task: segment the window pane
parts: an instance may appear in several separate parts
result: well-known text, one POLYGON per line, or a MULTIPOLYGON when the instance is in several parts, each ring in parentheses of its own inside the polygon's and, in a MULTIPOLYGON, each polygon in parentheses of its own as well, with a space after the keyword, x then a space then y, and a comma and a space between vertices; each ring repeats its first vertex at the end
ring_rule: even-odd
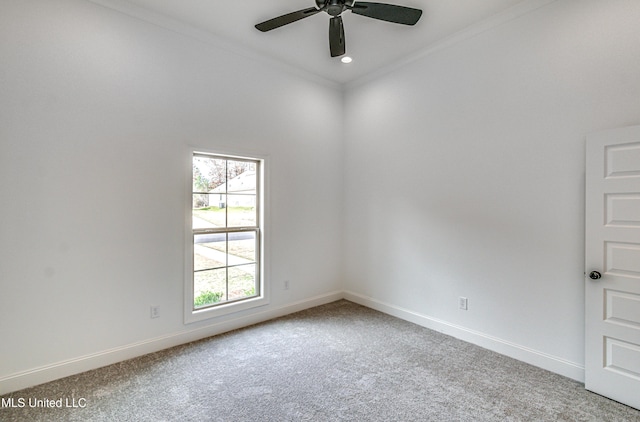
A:
POLYGON ((255 272, 256 266, 254 263, 249 265, 243 265, 229 268, 229 300, 234 300, 257 295, 258 293, 256 286, 256 276, 255 272))
POLYGON ((226 202, 226 195, 214 194, 193 194, 193 209, 192 213, 193 221, 192 225, 193 229, 216 228, 225 227, 226 221, 226 211, 224 207, 226 202))
POLYGON ((227 186, 227 193, 235 193, 256 194, 257 178, 254 163, 240 162, 229 161, 229 178, 227 186))
POLYGON ((226 279, 227 269, 225 268, 205 271, 199 271, 194 273, 194 308, 206 306, 219 302, 227 300, 226 295, 226 279))
POLYGON ((226 160, 222 159, 195 155, 193 158, 193 192, 209 192, 222 186, 226 183, 226 160))
POLYGON ((256 260, 256 233, 252 231, 250 232, 235 232, 229 233, 228 251, 229 255, 229 265, 236 265, 254 263, 256 260))
POLYGON ((194 271, 217 268, 226 266, 226 235, 223 233, 218 233, 214 234, 210 234, 194 235, 194 271))
POLYGON ((228 207, 227 211, 228 227, 255 227, 257 224, 256 195, 228 195, 228 207))
POLYGON ((195 209, 200 209, 205 208, 209 206, 210 195, 208 194, 194 194, 193 197, 192 208, 195 209))
POLYGON ((229 192, 246 192, 255 193, 256 185, 256 168, 254 162, 227 160, 227 175, 228 179, 227 190, 229 192))

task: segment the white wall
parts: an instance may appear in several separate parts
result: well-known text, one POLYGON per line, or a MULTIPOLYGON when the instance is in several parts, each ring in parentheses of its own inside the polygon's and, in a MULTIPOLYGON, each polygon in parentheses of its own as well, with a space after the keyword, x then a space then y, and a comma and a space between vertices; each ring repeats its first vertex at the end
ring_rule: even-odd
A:
POLYGON ((584 264, 584 174, 585 134, 604 129, 640 123, 640 1, 567 0, 558 1, 467 40, 425 56, 407 66, 350 87, 346 94, 346 168, 345 273, 346 287, 354 299, 576 378, 581 379, 584 362, 583 278, 584 264), (459 296, 468 297, 469 311, 458 310, 459 296))
POLYGON ((6 391, 135 354, 261 319, 326 299, 341 288, 341 208, 327 205, 342 202, 342 126, 327 125, 316 116, 326 116, 329 121, 341 122, 342 95, 339 89, 234 53, 83 0, 24 0, 1 3, 0 25, 0 392, 6 391), (183 264, 186 174, 189 170, 188 146, 268 155, 269 173, 269 280, 271 284, 271 305, 218 320, 210 330, 206 323, 183 325, 183 264), (160 305, 161 318, 150 320, 149 305, 160 305), (284 280, 290 280, 290 291, 281 289, 284 280), (220 325, 222 321, 236 319, 236 324, 220 325))

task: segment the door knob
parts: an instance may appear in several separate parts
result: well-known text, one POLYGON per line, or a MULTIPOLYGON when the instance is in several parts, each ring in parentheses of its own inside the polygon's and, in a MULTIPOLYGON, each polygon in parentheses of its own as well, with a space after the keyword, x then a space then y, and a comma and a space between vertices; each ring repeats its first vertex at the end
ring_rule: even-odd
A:
POLYGON ((596 271, 592 271, 589 273, 589 277, 594 280, 597 280, 601 278, 602 276, 600 272, 596 271))

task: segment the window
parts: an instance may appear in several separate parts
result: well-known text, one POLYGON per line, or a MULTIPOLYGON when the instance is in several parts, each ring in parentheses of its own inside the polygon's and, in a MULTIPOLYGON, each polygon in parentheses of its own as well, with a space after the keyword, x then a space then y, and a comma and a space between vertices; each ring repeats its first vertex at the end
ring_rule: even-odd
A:
POLYGON ((186 323, 263 304, 265 298, 262 272, 262 160, 196 152, 192 152, 192 177, 190 205, 190 224, 188 246, 188 279, 186 283, 185 315, 186 323))

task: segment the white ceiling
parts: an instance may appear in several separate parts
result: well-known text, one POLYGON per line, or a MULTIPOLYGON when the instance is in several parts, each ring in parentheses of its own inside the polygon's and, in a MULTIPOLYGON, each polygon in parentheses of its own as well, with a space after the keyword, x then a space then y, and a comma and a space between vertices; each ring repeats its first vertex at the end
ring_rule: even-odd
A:
POLYGON ((135 10, 140 18, 140 12, 150 11, 149 16, 162 17, 164 21, 176 22, 199 31, 212 34, 223 41, 227 46, 236 46, 239 50, 265 56, 314 74, 337 83, 346 83, 424 51, 467 28, 480 25, 498 14, 505 14, 533 0, 380 0, 376 2, 394 4, 423 9, 423 14, 419 22, 414 26, 399 25, 355 15, 348 11, 343 13, 347 55, 353 57, 353 62, 347 65, 341 63, 339 58, 330 58, 328 39, 329 14, 320 13, 269 32, 263 33, 254 28, 255 24, 287 13, 315 6, 315 0, 91 0, 108 6, 113 6, 125 12, 135 10))

